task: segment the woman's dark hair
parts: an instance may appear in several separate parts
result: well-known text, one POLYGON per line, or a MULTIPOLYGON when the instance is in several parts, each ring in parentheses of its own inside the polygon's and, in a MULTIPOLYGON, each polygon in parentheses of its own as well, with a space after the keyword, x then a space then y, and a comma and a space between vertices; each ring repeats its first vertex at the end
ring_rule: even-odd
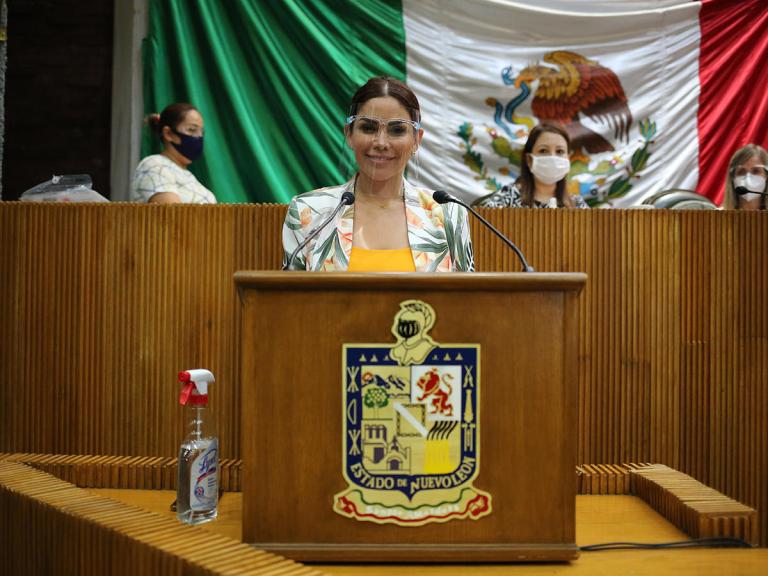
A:
MULTIPOLYGON (((522 204, 527 207, 532 207, 534 204, 534 199, 535 185, 534 178, 527 161, 528 154, 531 154, 538 139, 542 134, 547 132, 557 134, 563 137, 566 142, 569 155, 571 151, 571 141, 569 135, 562 126, 552 123, 540 123, 532 129, 524 146, 523 153, 521 159, 521 172, 515 183, 519 190, 522 204)), ((559 207, 573 207, 573 203, 569 195, 565 191, 566 177, 556 183, 555 196, 559 207)))
POLYGON ((147 122, 151 130, 157 134, 162 141, 163 126, 168 126, 174 131, 183 122, 187 114, 191 111, 199 111, 196 107, 188 103, 181 102, 168 105, 160 114, 152 114, 147 117, 147 122))
POLYGON ((420 106, 417 98, 413 91, 403 82, 395 78, 384 76, 380 76, 371 78, 354 93, 351 101, 349 115, 351 116, 357 114, 359 110, 365 102, 374 98, 390 96, 396 99, 408 110, 411 120, 421 122, 420 110, 420 106))

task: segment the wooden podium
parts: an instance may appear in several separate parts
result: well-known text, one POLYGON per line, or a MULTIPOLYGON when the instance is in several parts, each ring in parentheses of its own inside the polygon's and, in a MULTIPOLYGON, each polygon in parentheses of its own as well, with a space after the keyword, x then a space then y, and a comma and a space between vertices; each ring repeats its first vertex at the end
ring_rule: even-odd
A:
POLYGON ((279 272, 236 272, 235 277, 243 305, 242 372, 243 542, 303 561, 398 562, 500 562, 567 561, 579 557, 575 539, 577 405, 577 298, 587 279, 579 273, 371 274, 279 272), (478 467, 473 487, 490 494, 491 510, 481 517, 406 526, 374 523, 344 516, 334 510, 334 497, 348 486, 345 476, 349 407, 345 407, 345 345, 361 343, 394 344, 393 319, 407 299, 429 303, 436 316, 429 335, 439 344, 479 344, 477 414, 478 467))

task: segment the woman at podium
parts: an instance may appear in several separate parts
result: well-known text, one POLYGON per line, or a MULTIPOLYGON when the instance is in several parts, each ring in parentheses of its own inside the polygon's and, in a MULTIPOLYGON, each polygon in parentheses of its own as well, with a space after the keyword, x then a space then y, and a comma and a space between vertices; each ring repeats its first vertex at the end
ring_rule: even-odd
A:
POLYGON ((432 191, 412 185, 404 176, 409 159, 416 154, 423 136, 419 102, 412 90, 405 83, 390 77, 374 77, 361 86, 353 96, 344 128, 345 142, 354 154, 357 171, 354 177, 344 184, 315 190, 296 196, 291 200, 283 228, 284 269, 316 271, 405 272, 473 271, 474 266, 467 211, 457 204, 440 205, 432 199, 432 191))

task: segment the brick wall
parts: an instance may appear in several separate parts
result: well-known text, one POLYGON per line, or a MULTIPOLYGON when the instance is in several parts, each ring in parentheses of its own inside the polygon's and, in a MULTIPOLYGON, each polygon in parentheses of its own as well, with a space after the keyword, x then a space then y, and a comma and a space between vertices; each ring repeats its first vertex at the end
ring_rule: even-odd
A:
POLYGON ((109 0, 24 0, 8 2, 8 29, 5 110, 5 143, 2 182, 2 200, 14 200, 25 190, 50 178, 52 174, 85 173, 92 175, 95 190, 109 198, 111 96, 113 39, 113 2, 109 0))

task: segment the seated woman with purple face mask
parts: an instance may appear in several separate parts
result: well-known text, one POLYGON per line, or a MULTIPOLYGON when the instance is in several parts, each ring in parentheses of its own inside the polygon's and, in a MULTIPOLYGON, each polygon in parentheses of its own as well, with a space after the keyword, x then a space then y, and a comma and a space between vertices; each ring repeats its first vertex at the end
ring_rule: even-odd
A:
POLYGON ((144 158, 137 166, 131 188, 131 201, 164 204, 178 203, 215 204, 216 199, 213 193, 200 183, 194 175, 188 170, 188 166, 202 154, 204 125, 202 115, 195 107, 187 103, 175 103, 166 107, 161 114, 152 114, 147 119, 149 126, 160 138, 163 148, 162 152, 144 158))
POLYGON ((756 210, 766 210, 768 190, 768 151, 756 144, 748 144, 735 152, 731 159, 725 181, 725 190, 722 205, 723 209, 756 210))
POLYGON ((570 196, 566 190, 566 181, 570 168, 570 140, 566 131, 558 125, 544 123, 536 126, 531 131, 524 147, 520 175, 514 183, 506 185, 496 192, 477 201, 474 205, 486 207, 575 208, 589 208, 581 196, 570 196))

